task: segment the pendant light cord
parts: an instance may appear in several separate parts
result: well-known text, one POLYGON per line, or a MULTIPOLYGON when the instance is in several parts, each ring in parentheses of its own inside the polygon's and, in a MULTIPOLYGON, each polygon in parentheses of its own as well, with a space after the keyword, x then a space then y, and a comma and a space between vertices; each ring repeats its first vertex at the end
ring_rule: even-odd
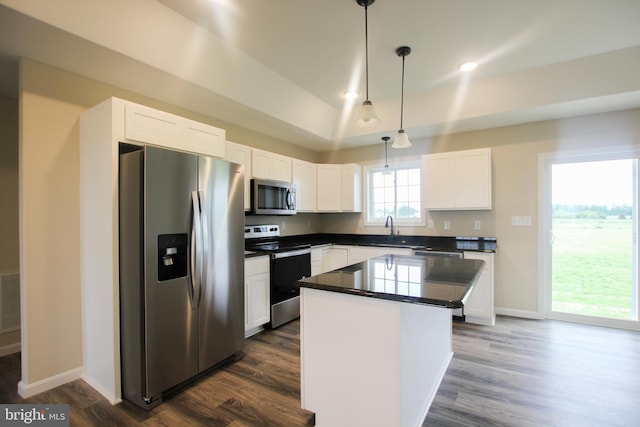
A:
POLYGON ((404 92, 404 85, 405 65, 405 57, 403 54, 402 59, 402 69, 401 90, 401 110, 400 125, 400 129, 403 129, 403 120, 404 92))
POLYGON ((366 91, 366 100, 369 100, 369 96, 368 88, 369 90, 368 79, 368 61, 368 19, 367 15, 368 7, 366 2, 364 6, 365 12, 365 64, 365 69, 366 79, 365 83, 366 91))

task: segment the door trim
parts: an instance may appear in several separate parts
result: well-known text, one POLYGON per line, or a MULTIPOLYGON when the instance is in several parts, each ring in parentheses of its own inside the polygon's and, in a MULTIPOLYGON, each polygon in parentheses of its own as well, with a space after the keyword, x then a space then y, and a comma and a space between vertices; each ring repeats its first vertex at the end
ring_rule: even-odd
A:
MULTIPOLYGON (((594 161, 619 160, 633 158, 640 164, 640 149, 627 147, 611 147, 606 149, 595 149, 540 153, 538 157, 539 206, 538 253, 538 310, 543 318, 581 323, 593 325, 640 331, 640 320, 633 320, 615 319, 556 312, 551 311, 552 262, 551 207, 551 165, 558 163, 572 163, 594 161)), ((638 271, 640 264, 637 236, 638 221, 637 212, 633 212, 636 214, 633 230, 635 246, 633 251, 635 260, 633 279, 635 286, 634 292, 636 309, 640 306, 638 287, 638 271)), ((638 178, 636 173, 634 185, 634 205, 638 206, 638 178)))

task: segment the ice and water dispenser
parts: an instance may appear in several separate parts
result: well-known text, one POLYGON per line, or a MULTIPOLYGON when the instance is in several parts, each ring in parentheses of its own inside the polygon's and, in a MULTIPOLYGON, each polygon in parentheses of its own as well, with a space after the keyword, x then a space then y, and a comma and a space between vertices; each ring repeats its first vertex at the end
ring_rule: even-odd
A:
POLYGON ((188 235, 186 234, 168 234, 158 235, 158 281, 164 281, 187 276, 188 268, 188 235))

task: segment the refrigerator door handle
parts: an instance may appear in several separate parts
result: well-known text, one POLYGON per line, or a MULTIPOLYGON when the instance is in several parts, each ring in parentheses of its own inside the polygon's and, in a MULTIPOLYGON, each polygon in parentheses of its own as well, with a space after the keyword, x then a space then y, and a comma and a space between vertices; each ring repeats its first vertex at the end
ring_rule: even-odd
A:
POLYGON ((191 285, 189 290, 189 294, 192 307, 193 308, 197 307, 197 300, 196 289, 200 289, 200 283, 202 279, 202 251, 201 244, 202 240, 201 217, 200 202, 197 191, 192 191, 192 198, 193 214, 191 236, 191 285))
POLYGON ((208 222, 206 216, 205 199, 205 195, 204 191, 197 191, 200 208, 200 234, 199 245, 200 265, 199 272, 200 276, 195 296, 195 305, 199 306, 202 297, 203 289, 207 282, 207 266, 208 264, 207 259, 209 255, 208 239, 209 233, 207 226, 208 222))

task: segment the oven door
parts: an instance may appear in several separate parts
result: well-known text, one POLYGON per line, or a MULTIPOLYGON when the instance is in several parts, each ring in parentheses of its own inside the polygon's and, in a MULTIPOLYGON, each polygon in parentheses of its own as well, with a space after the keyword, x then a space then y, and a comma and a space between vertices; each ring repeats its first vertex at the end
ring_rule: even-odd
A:
POLYGON ((271 327, 275 328, 300 316, 299 286, 296 282, 302 278, 311 276, 311 252, 310 248, 304 248, 290 251, 274 253, 271 257, 270 288, 271 293, 270 297, 271 301, 271 327))

